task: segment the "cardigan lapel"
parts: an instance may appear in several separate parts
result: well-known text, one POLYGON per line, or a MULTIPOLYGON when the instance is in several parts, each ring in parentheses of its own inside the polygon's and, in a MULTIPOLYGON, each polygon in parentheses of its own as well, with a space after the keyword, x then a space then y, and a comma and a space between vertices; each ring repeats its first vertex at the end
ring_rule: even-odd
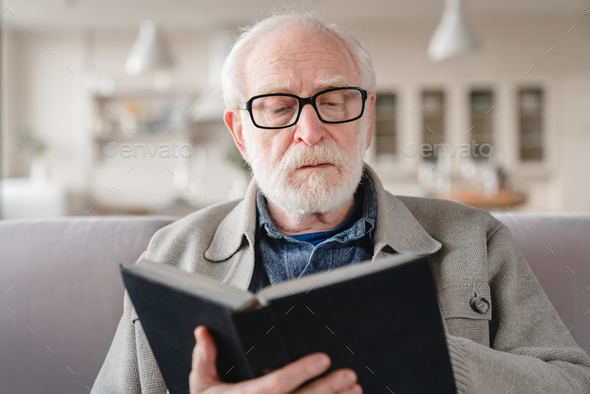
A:
POLYGON ((217 228, 211 243, 205 253, 205 258, 212 263, 210 270, 216 270, 223 272, 221 281, 243 290, 247 290, 251 280, 255 264, 255 251, 256 211, 255 198, 257 187, 253 180, 246 191, 245 198, 236 205, 223 219, 217 228), (247 244, 243 248, 244 238, 247 244))
POLYGON ((399 253, 403 254, 422 255, 436 253, 442 246, 439 242, 430 236, 401 200, 386 191, 377 175, 370 166, 365 165, 365 172, 371 180, 375 189, 377 200, 377 214, 374 232, 374 260, 381 256, 381 251, 387 246, 399 253))
POLYGON ((247 189, 244 199, 233 208, 221 222, 216 230, 214 237, 209 247, 205 253, 205 257, 209 260, 215 262, 225 261, 238 251, 245 237, 249 244, 249 248, 253 248, 255 244, 256 222, 257 216, 255 199, 257 188, 255 180, 252 180, 247 189))

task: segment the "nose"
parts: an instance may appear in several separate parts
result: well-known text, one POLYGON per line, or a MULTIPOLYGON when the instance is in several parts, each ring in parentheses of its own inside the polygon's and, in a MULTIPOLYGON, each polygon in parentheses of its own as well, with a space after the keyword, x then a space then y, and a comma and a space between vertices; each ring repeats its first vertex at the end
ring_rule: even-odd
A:
POLYGON ((295 126, 296 128, 294 138, 296 142, 303 142, 309 145, 313 145, 320 141, 326 134, 325 126, 321 121, 311 104, 307 104, 303 106, 298 122, 295 126))

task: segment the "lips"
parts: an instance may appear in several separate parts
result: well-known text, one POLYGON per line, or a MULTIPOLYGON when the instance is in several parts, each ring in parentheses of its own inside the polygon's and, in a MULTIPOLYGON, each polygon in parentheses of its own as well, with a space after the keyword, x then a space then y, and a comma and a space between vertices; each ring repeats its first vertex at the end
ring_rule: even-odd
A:
POLYGON ((329 166, 333 164, 330 163, 314 163, 307 165, 300 167, 301 168, 320 168, 325 166, 329 166))

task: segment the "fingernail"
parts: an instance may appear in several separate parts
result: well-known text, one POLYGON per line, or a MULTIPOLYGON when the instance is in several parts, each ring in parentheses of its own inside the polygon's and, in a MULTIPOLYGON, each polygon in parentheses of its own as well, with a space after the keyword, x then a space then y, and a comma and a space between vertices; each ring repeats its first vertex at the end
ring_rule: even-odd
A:
POLYGON ((322 356, 318 356, 315 361, 315 369, 318 371, 323 371, 329 365, 330 361, 330 360, 327 356, 323 355, 322 356))
POLYGON ((351 371, 346 371, 346 372, 342 374, 341 379, 342 382, 345 387, 347 387, 352 384, 356 381, 356 377, 354 373, 351 371))

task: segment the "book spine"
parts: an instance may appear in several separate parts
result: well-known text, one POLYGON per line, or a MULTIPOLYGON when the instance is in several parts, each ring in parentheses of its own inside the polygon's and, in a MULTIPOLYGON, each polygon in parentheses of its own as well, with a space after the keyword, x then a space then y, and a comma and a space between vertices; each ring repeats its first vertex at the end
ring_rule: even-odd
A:
POLYGON ((262 307, 264 308, 252 309, 233 313, 234 326, 243 348, 247 364, 253 378, 259 377, 285 365, 291 361, 279 327, 275 320, 273 313, 269 307, 262 307))

